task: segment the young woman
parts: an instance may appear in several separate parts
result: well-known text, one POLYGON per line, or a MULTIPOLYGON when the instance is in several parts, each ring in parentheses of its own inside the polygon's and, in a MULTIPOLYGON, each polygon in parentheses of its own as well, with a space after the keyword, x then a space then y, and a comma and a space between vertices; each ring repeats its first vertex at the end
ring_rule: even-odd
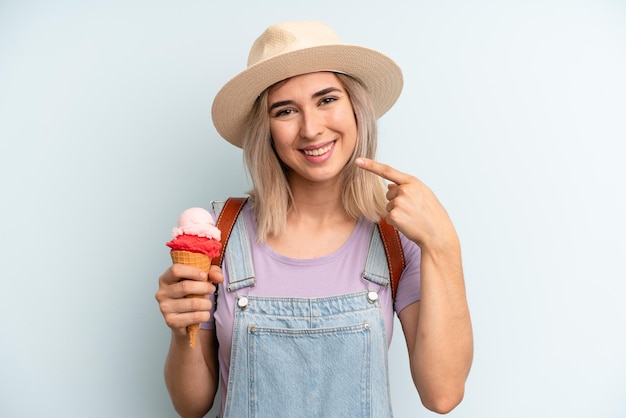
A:
POLYGON ((210 409, 222 381, 222 416, 295 417, 391 417, 386 351, 392 336, 394 311, 399 317, 409 353, 411 374, 424 406, 441 414, 452 410, 462 399, 473 356, 472 330, 465 292, 459 241, 451 220, 431 190, 416 178, 375 161, 376 141, 376 120, 394 104, 402 88, 402 72, 390 58, 372 49, 341 43, 331 29, 319 22, 285 22, 268 28, 252 46, 247 69, 229 81, 215 97, 212 120, 222 137, 241 148, 254 186, 238 220, 237 239, 243 246, 227 245, 232 255, 221 268, 213 266, 208 278, 196 268, 175 264, 162 274, 156 296, 172 337, 164 375, 174 406, 182 416, 202 416, 210 409), (394 299, 389 284, 389 272, 375 224, 383 217, 398 230, 406 262, 394 299), (185 329, 189 324, 202 322, 198 347, 190 349, 185 329), (189 294, 206 294, 206 299, 184 298, 189 294))

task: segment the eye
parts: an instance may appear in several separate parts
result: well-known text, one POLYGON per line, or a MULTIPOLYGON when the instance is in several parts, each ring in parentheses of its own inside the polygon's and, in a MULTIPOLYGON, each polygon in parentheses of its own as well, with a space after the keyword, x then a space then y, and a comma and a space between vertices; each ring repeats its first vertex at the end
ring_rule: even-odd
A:
POLYGON ((294 109, 290 108, 283 108, 285 109, 281 109, 275 112, 273 116, 277 118, 282 117, 284 117, 292 115, 294 113, 294 109))
POLYGON ((320 102, 321 106, 322 105, 330 104, 338 100, 337 97, 331 96, 327 97, 324 97, 320 102))

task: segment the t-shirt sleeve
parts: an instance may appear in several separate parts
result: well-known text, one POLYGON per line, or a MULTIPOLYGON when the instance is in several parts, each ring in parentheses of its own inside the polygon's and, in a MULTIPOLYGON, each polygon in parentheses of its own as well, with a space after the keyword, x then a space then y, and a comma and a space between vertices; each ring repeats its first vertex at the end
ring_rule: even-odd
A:
MULTIPOLYGON (((214 319, 215 307, 216 306, 215 299, 216 301, 215 295, 210 295, 206 297, 212 302, 212 306, 210 312, 210 319, 206 322, 200 324, 200 328, 203 329, 207 329, 214 330, 215 328, 215 323, 214 319)), ((209 211, 215 220, 218 218, 215 212, 211 209, 209 211)))
POLYGON ((210 295, 206 297, 212 302, 212 306, 210 312, 210 319, 206 322, 200 324, 200 328, 203 329, 207 329, 211 330, 215 329, 214 312, 215 314, 215 295, 210 295))
POLYGON ((421 299, 421 278, 420 274, 421 252, 419 246, 407 238, 402 234, 400 234, 401 241, 404 252, 405 262, 405 266, 399 282, 394 304, 394 308, 397 313, 401 312, 407 306, 421 299))

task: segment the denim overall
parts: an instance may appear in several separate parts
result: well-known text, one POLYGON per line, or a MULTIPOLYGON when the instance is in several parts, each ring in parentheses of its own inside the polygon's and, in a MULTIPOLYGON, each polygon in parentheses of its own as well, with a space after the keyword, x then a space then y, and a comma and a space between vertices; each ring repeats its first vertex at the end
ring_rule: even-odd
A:
POLYGON ((388 381, 387 342, 383 316, 376 290, 389 285, 389 274, 383 246, 377 228, 373 227, 363 279, 363 291, 351 294, 317 298, 254 297, 255 278, 253 269, 251 252, 243 217, 239 216, 230 237, 225 253, 229 277, 228 292, 235 293, 237 300, 232 341, 231 362, 224 416, 228 418, 258 417, 262 418, 327 417, 383 418, 392 416, 388 381))

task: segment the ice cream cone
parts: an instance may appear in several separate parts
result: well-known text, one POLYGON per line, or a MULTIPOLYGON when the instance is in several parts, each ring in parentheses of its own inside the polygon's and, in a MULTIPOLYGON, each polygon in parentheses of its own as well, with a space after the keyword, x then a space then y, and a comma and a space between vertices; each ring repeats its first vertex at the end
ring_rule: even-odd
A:
MULTIPOLYGON (((178 264, 182 264, 197 267, 204 271, 208 274, 211 264, 211 258, 204 254, 181 250, 172 250, 170 253, 173 263, 178 264)), ((187 327, 187 332, 189 339, 190 348, 195 348, 197 336, 199 329, 199 324, 192 324, 187 327)), ((188 295, 187 297, 203 298, 205 295, 188 295)))

